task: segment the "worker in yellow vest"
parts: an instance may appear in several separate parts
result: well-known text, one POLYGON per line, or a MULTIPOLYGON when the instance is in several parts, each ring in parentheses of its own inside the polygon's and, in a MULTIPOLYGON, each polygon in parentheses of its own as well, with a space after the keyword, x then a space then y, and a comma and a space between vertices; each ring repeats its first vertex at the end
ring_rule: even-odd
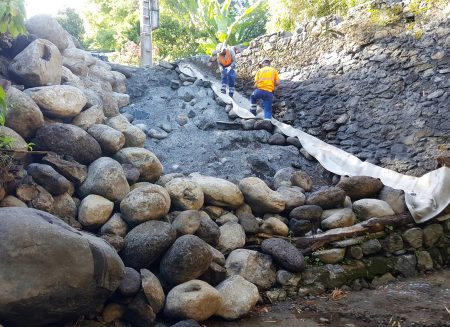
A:
POLYGON ((272 113, 273 93, 275 89, 280 83, 279 75, 277 70, 271 67, 271 62, 269 58, 264 58, 261 62, 259 71, 256 73, 254 86, 256 89, 252 94, 250 99, 251 101, 251 113, 256 116, 256 109, 258 100, 263 100, 264 116, 264 120, 272 120, 272 113))
POLYGON ((226 89, 228 84, 229 92, 229 96, 233 97, 235 86, 236 73, 235 72, 236 61, 236 57, 234 49, 227 47, 223 45, 218 45, 221 47, 217 56, 218 63, 221 74, 221 81, 222 85, 221 90, 222 93, 226 94, 226 89))

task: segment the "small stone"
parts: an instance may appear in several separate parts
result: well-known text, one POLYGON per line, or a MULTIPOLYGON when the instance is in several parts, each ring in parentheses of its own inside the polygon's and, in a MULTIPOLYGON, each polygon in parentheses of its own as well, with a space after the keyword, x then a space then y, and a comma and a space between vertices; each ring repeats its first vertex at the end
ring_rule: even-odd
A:
POLYGON ((297 137, 289 137, 286 139, 286 143, 290 145, 292 145, 300 149, 301 147, 302 149, 302 145, 301 143, 297 137))
POLYGON ((393 234, 388 235, 385 239, 381 241, 381 243, 385 251, 392 253, 396 252, 397 251, 403 250, 404 246, 403 245, 403 240, 401 236, 397 233, 393 233, 393 234))
POLYGON ((261 232, 273 235, 282 236, 286 237, 289 233, 289 229, 288 226, 278 219, 274 217, 270 217, 264 221, 260 228, 261 232))
POLYGON ((158 129, 154 128, 153 128, 149 130, 147 134, 149 137, 160 140, 167 138, 169 135, 168 133, 163 130, 158 129))
POLYGON ((317 251, 312 254, 315 257, 319 258, 323 263, 328 264, 334 264, 338 262, 343 260, 345 255, 345 248, 341 248, 337 249, 329 249, 325 250, 317 251))
POLYGON ((404 277, 409 278, 414 277, 416 274, 416 266, 417 262, 416 257, 414 254, 409 254, 407 255, 403 255, 397 258, 397 262, 395 264, 395 269, 401 273, 404 277))
POLYGON ((128 267, 125 267, 125 275, 120 284, 118 289, 122 295, 126 296, 124 297, 129 297, 133 296, 138 293, 141 287, 141 279, 140 275, 137 271, 132 268, 128 267))
POLYGON ((103 225, 110 217, 112 213, 114 206, 113 202, 101 196, 93 194, 91 194, 84 198, 81 202, 79 209, 78 217, 78 221, 86 228, 93 229, 97 228, 103 225))
POLYGON ((377 253, 382 250, 382 246, 379 240, 377 239, 372 239, 361 244, 361 248, 363 252, 364 255, 369 255, 377 253))
POLYGON ((427 247, 431 247, 440 239, 443 234, 443 229, 442 225, 438 224, 433 224, 426 226, 423 230, 423 241, 425 246, 427 247))
POLYGON ((421 228, 415 227, 405 231, 402 235, 403 239, 411 246, 414 248, 418 248, 422 247, 423 243, 423 231, 421 228))
POLYGON ((416 251, 417 267, 420 270, 429 270, 433 269, 433 261, 431 256, 429 252, 427 251, 416 251))
POLYGON ((277 145, 282 146, 286 144, 286 140, 284 136, 283 135, 278 133, 275 133, 269 137, 268 144, 273 145, 277 145))
POLYGON ((372 287, 376 288, 380 286, 384 285, 388 283, 396 280, 394 276, 393 277, 391 273, 387 273, 379 277, 375 277, 372 281, 371 286, 372 284, 372 287))
POLYGON ((312 178, 305 172, 301 171, 297 171, 292 174, 291 178, 291 182, 293 186, 297 186, 308 192, 312 189, 313 183, 312 178))
POLYGON ((349 253, 351 257, 357 260, 362 259, 364 254, 362 248, 359 246, 351 246, 349 249, 349 253))
POLYGON ((171 80, 171 82, 170 87, 174 90, 175 90, 179 89, 181 85, 180 81, 176 80, 171 80))

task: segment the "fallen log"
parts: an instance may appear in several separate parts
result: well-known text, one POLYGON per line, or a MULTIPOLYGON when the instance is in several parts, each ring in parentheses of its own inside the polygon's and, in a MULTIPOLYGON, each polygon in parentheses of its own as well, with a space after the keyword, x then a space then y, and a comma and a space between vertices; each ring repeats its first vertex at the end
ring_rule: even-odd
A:
POLYGON ((324 233, 308 236, 295 238, 295 243, 298 248, 302 249, 303 254, 307 255, 332 242, 372 233, 383 231, 389 226, 396 227, 409 224, 415 222, 409 213, 405 213, 405 214, 389 216, 378 218, 372 218, 368 220, 349 227, 347 227, 332 229, 324 233))
POLYGON ((42 151, 24 150, 20 150, 8 149, 4 149, 0 148, 0 152, 9 153, 24 153, 32 155, 45 155, 49 154, 49 151, 42 151))

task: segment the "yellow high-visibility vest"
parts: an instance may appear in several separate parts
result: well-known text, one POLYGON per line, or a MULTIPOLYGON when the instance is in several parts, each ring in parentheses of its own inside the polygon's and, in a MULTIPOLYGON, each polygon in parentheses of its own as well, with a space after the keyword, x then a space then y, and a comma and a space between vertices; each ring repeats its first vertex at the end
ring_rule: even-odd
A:
POLYGON ((271 67, 267 66, 262 68, 256 73, 255 80, 256 88, 257 88, 264 91, 273 92, 275 87, 275 82, 279 80, 278 71, 271 67))

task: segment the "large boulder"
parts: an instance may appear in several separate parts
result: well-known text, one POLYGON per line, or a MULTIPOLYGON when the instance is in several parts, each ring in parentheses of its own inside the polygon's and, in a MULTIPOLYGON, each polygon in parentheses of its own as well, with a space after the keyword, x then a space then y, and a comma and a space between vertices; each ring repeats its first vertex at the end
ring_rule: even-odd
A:
POLYGON ((35 35, 40 38, 48 40, 52 43, 61 51, 65 50, 69 46, 69 41, 67 35, 65 31, 55 18, 54 18, 49 15, 35 15, 29 19, 25 22, 25 26, 30 33, 35 35))
POLYGON ((177 210, 198 210, 203 207, 204 201, 204 194, 200 186, 194 182, 186 178, 176 178, 167 183, 166 183, 165 187, 171 197, 173 208, 177 210))
POLYGON ((203 191, 206 203, 212 205, 216 206, 236 208, 240 206, 244 203, 244 197, 238 186, 226 180, 218 178, 206 176, 201 175, 196 173, 190 175, 191 180, 199 185, 203 191))
POLYGON ((117 152, 114 157, 116 160, 123 164, 130 164, 139 169, 141 182, 148 182, 153 183, 157 181, 162 174, 163 168, 159 160, 153 153, 146 149, 137 147, 127 147, 117 152))
POLYGON ((332 187, 327 189, 315 192, 307 198, 306 204, 311 205, 315 205, 319 206, 324 209, 329 209, 336 208, 342 205, 344 201, 346 196, 345 191, 340 188, 336 187, 332 187))
POLYGON ((257 286, 261 290, 266 290, 274 286, 276 279, 276 270, 271 256, 256 251, 244 249, 237 249, 230 253, 226 261, 225 267, 226 267, 228 276, 239 275, 257 286))
POLYGON ((37 39, 14 58, 9 67, 10 72, 14 76, 23 84, 28 87, 34 87, 50 85, 58 85, 61 83, 62 69, 62 59, 59 51, 54 44, 46 40, 41 39, 37 39))
POLYGON ((74 75, 79 76, 82 83, 87 87, 90 85, 86 85, 85 80, 81 77, 83 77, 87 76, 88 72, 88 66, 85 62, 80 59, 69 57, 63 56, 62 59, 62 65, 70 70, 74 75))
POLYGON ((70 155, 78 162, 82 164, 89 164, 101 156, 101 148, 97 141, 84 130, 74 125, 59 123, 46 125, 38 129, 34 142, 37 148, 43 150, 49 150, 61 155, 70 155))
POLYGON ((77 126, 85 130, 87 130, 92 126, 95 124, 102 124, 106 119, 103 112, 102 108, 97 105, 94 105, 78 114, 72 121, 72 124, 77 126))
POLYGON ((197 236, 209 244, 214 246, 218 244, 221 233, 221 231, 218 225, 204 212, 200 212, 201 217, 200 224, 200 225, 195 234, 197 236))
POLYGON ((165 254, 160 263, 160 272, 163 279, 172 285, 177 285, 199 277, 207 271, 212 261, 212 255, 209 249, 209 245, 198 237, 193 235, 184 235, 177 239, 175 242, 165 254))
POLYGON ((282 186, 277 189, 277 192, 285 202, 285 209, 287 210, 291 210, 304 204, 306 199, 306 197, 304 194, 302 189, 298 187, 294 186, 290 187, 282 186))
POLYGON ((83 62, 88 66, 93 65, 96 63, 96 58, 92 56, 92 54, 87 51, 82 50, 77 48, 66 48, 62 53, 63 57, 70 58, 79 60, 83 62))
POLYGON ((321 225, 324 230, 330 229, 346 227, 347 227, 351 226, 355 224, 357 220, 355 215, 352 209, 348 208, 344 208, 342 209, 338 209, 332 214, 328 217, 323 220, 322 219, 321 225))
POLYGON ((366 176, 353 176, 351 177, 343 177, 339 183, 336 186, 344 190, 349 197, 354 201, 365 198, 377 197, 377 195, 383 187, 383 183, 378 179, 372 177, 366 176))
POLYGON ((121 165, 116 161, 107 157, 102 157, 93 162, 89 167, 87 177, 83 184, 79 187, 79 192, 82 197, 86 197, 90 194, 96 194, 104 197, 114 202, 119 202, 129 193, 130 189, 121 165))
POLYGON ((292 244, 282 239, 278 238, 271 238, 263 241, 261 245, 262 251, 272 256, 277 263, 283 268, 289 271, 294 272, 302 272, 305 268, 305 264, 303 255, 299 249, 292 244))
POLYGON ((197 321, 203 321, 211 317, 219 308, 221 301, 220 293, 215 288, 203 281, 199 280, 191 280, 175 287, 168 293, 164 310, 165 315, 173 319, 193 319, 197 321))
POLYGON ((64 85, 55 85, 51 86, 46 86, 31 88, 23 91, 32 98, 35 103, 40 107, 43 114, 48 117, 61 118, 73 117, 78 115, 86 104, 87 101, 82 91, 74 86, 64 85))
POLYGON ((282 212, 285 208, 286 203, 284 197, 280 194, 270 189, 265 182, 260 179, 256 177, 249 177, 241 180, 239 184, 240 189, 244 195, 246 203, 249 204, 253 212, 258 213, 278 213, 282 212))
POLYGON ((180 213, 175 219, 172 224, 176 230, 178 235, 195 234, 198 229, 199 229, 202 217, 199 211, 193 210, 187 210, 180 213))
POLYGON ((43 115, 36 103, 27 95, 14 87, 8 89, 6 100, 9 108, 6 117, 6 126, 14 130, 24 138, 33 137, 36 132, 44 123, 43 115))
POLYGON ((123 133, 125 137, 125 147, 134 147, 143 148, 145 144, 146 134, 142 130, 137 127, 133 125, 122 115, 118 115, 107 120, 107 125, 123 133))
POLYGON ((113 212, 114 204, 113 202, 101 196, 93 194, 90 194, 82 200, 79 208, 78 217, 78 221, 87 229, 94 229, 98 228, 107 222, 113 212))
POLYGON ((147 268, 161 256, 165 253, 167 249, 171 246, 176 239, 176 231, 169 223, 158 221, 148 221, 135 227, 125 236, 123 248, 120 253, 125 265, 136 269, 147 268))
POLYGON ((235 222, 228 222, 220 227, 220 235, 217 246, 217 249, 224 253, 228 253, 232 251, 245 245, 246 237, 245 231, 243 227, 239 223, 235 222))
POLYGON ((158 185, 151 184, 149 185, 140 187, 135 189, 126 195, 120 203, 120 207, 123 219, 130 225, 137 225, 149 220, 158 220, 165 216, 169 212, 171 203, 170 200, 170 196, 164 188, 158 185))
POLYGON ((102 240, 91 235, 75 230, 50 214, 33 209, 15 208, 0 208, 1 223, 0 228, 0 283, 2 290, 0 294, 0 321, 7 326, 17 327, 22 326, 42 326, 87 314, 95 313, 97 308, 103 304, 118 287, 124 274, 124 266, 114 249, 102 240))
POLYGON ((121 150, 125 143, 125 137, 121 132, 114 129, 109 126, 101 124, 94 124, 87 129, 87 130, 90 135, 93 136, 100 145, 102 149, 105 153, 115 153, 120 150, 121 150))
POLYGON ((355 213, 360 220, 367 220, 373 217, 382 217, 386 216, 395 215, 395 213, 392 209, 387 202, 377 199, 361 199, 353 203, 353 209, 355 213))
POLYGON ((219 292, 221 297, 221 303, 215 315, 219 316, 225 319, 232 320, 236 319, 250 312, 255 306, 259 299, 259 294, 258 289, 256 286, 239 275, 234 275, 220 283, 216 288, 219 292))

